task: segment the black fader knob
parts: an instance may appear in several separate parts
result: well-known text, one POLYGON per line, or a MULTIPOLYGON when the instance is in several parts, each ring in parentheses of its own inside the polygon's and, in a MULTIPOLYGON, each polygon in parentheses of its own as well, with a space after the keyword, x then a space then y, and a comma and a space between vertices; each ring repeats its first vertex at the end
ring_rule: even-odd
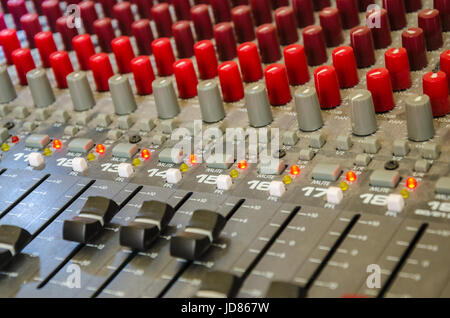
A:
POLYGON ((153 200, 149 201, 144 201, 134 220, 129 224, 120 228, 120 245, 141 250, 147 250, 154 241, 159 235, 168 225, 175 213, 175 209, 171 206, 163 202, 153 200))
POLYGON ((195 210, 193 213, 188 225, 183 232, 172 237, 170 245, 170 252, 172 256, 189 260, 197 260, 208 250, 211 245, 219 236, 227 220, 221 215, 215 212, 207 210, 195 210))
POLYGON ((238 290, 240 283, 239 279, 236 275, 229 273, 221 271, 212 271, 205 274, 203 278, 199 289, 196 294, 196 297, 201 298, 227 298, 234 297, 238 290))
POLYGON ((300 286, 289 282, 279 281, 272 281, 270 285, 266 294, 266 298, 306 298, 306 290, 300 286))
POLYGON ((19 254, 22 249, 28 244, 31 239, 31 234, 27 231, 17 226, 7 225, 0 225, 0 269, 4 267, 13 259, 15 255, 19 254))
POLYGON ((79 215, 70 220, 65 220, 63 226, 63 239, 83 243, 87 243, 94 237, 104 228, 105 224, 109 223, 110 221, 119 210, 119 207, 115 201, 101 196, 89 196, 79 215))

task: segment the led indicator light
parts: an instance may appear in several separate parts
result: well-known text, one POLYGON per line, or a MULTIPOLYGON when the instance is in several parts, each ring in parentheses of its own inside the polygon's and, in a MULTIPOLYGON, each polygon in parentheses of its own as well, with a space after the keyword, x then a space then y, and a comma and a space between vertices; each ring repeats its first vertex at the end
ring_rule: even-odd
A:
POLYGON ((43 150, 43 154, 46 156, 50 156, 52 153, 51 149, 50 148, 46 148, 43 150))
POLYGON ((191 164, 196 164, 198 162, 197 158, 193 153, 192 155, 191 153, 190 158, 189 160, 191 164))
POLYGON ((410 193, 409 192, 407 189, 404 189, 400 191, 400 193, 404 199, 410 198, 409 197, 410 193))
POLYGON ((98 144, 96 147, 96 152, 102 155, 103 153, 104 155, 105 150, 105 146, 102 144, 98 144))
POLYGON ((290 171, 291 174, 295 176, 298 175, 299 175, 300 171, 300 168, 296 165, 292 165, 290 171))
POLYGON ((141 164, 141 160, 138 158, 134 158, 132 162, 133 166, 137 167, 138 166, 141 164))
POLYGON ((3 143, 1 146, 1 150, 5 152, 9 150, 10 148, 10 147, 7 143, 3 143))
POLYGON ((410 178, 407 178, 406 183, 406 187, 410 189, 415 189, 417 187, 418 183, 416 179, 412 177, 408 177, 410 178))
POLYGON ((187 164, 184 163, 180 165, 180 170, 181 172, 185 172, 188 171, 189 167, 187 164))
POLYGON ((143 149, 141 152, 142 159, 143 157, 146 161, 147 160, 149 159, 151 155, 149 150, 147 149, 143 149))
POLYGON ((292 182, 292 178, 288 175, 285 175, 282 180, 284 184, 290 184, 292 182))
POLYGON ((59 139, 55 139, 53 142, 53 148, 57 149, 61 149, 62 145, 62 143, 59 139))
POLYGON ((238 167, 238 168, 242 170, 246 169, 248 165, 246 160, 241 160, 240 162, 239 160, 238 167))
POLYGON ((350 171, 348 171, 346 175, 346 180, 350 182, 352 182, 356 181, 357 177, 355 173, 356 172, 350 171))
POLYGON ((345 182, 341 182, 339 185, 340 189, 343 191, 347 191, 349 187, 349 185, 345 182))

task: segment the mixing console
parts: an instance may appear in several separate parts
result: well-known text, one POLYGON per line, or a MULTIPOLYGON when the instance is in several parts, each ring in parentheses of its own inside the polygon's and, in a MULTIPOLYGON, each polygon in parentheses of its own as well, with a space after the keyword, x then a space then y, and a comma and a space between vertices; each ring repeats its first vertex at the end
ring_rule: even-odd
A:
POLYGON ((0 18, 0 222, 0 297, 450 297, 450 0, 173 0, 157 2, 152 0, 84 0, 2 0, 0 18))

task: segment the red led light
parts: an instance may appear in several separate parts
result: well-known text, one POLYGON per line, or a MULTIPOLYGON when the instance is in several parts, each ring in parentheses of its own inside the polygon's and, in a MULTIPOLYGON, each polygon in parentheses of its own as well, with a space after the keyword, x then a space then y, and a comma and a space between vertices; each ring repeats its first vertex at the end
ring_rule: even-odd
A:
POLYGON ((248 165, 246 160, 242 160, 238 162, 238 168, 243 170, 247 168, 248 165))
POLYGON ((98 144, 96 147, 96 152, 100 154, 104 154, 105 150, 105 146, 102 144, 98 144))
POLYGON ((356 172, 350 171, 348 171, 346 175, 346 180, 350 182, 352 182, 356 181, 357 177, 355 173, 356 172))
POLYGON ((17 136, 12 136, 11 139, 12 143, 18 143, 19 141, 19 137, 17 136))
POLYGON ((53 148, 58 149, 60 149, 62 147, 62 143, 59 139, 55 139, 53 142, 53 148))
POLYGON ((143 149, 141 152, 141 156, 145 159, 147 160, 149 159, 151 155, 149 150, 147 149, 143 149))
POLYGON ((196 164, 198 162, 197 157, 193 154, 191 154, 190 157, 190 161, 192 164, 196 164))
POLYGON ((406 187, 410 189, 415 189, 417 187, 418 183, 416 179, 412 177, 408 177, 410 178, 407 178, 406 183, 406 187))
POLYGON ((290 171, 291 174, 294 175, 298 175, 300 172, 300 168, 296 165, 292 165, 290 171))

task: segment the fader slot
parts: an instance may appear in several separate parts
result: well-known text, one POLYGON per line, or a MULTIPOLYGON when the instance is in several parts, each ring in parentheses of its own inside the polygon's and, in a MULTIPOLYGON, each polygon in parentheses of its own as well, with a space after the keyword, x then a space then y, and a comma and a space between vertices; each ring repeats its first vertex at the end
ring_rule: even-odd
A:
MULTIPOLYGON (((416 234, 422 223, 418 220, 410 220, 406 219, 401 221, 400 225, 381 254, 373 263, 378 266, 376 270, 380 270, 379 277, 377 272, 377 277, 379 284, 375 285, 372 283, 368 285, 366 280, 362 281, 360 286, 356 293, 356 296, 365 297, 376 297, 385 283, 389 278, 391 274, 403 255, 416 234)), ((351 294, 345 296, 352 296, 351 294)))
POLYGON ((377 260, 392 238, 400 225, 401 220, 394 218, 390 218, 373 214, 361 214, 361 216, 339 247, 338 250, 329 261, 328 264, 317 278, 322 284, 316 284, 311 287, 308 293, 308 297, 346 297, 357 293, 358 289, 367 279, 371 272, 367 272, 377 260))
POLYGON ((401 256, 398 262, 381 288, 377 296, 379 298, 385 297, 391 287, 398 278, 398 276, 410 256, 417 247, 417 245, 420 241, 425 232, 428 227, 428 223, 422 223, 418 229, 416 233, 401 256))
MULTIPOLYGON (((63 221, 76 215, 82 207, 89 196, 116 196, 120 201, 125 200, 130 193, 123 191, 124 185, 119 183, 108 183, 98 180, 93 184, 57 217, 54 221, 35 237, 21 253, 39 256, 40 265, 34 273, 31 281, 23 285, 19 292, 18 296, 25 294, 37 297, 41 294, 42 288, 39 289, 36 287, 44 282, 56 268, 60 265, 62 261, 68 257, 78 245, 77 243, 63 240, 62 233, 63 221)), ((88 179, 81 179, 71 191, 75 195, 88 184, 92 181, 88 179)))
MULTIPOLYGON (((156 241, 148 251, 140 252, 119 274, 111 283, 98 297, 117 297, 120 295, 127 297, 134 297, 140 294, 152 297, 156 297, 162 293, 172 281, 173 277, 184 272, 187 262, 183 260, 178 260, 172 257, 169 250, 171 236, 178 232, 187 224, 192 213, 196 209, 210 209, 217 210, 225 215, 232 211, 239 201, 239 198, 228 198, 224 197, 218 198, 211 195, 194 193, 178 210, 175 214, 167 230, 161 238, 156 241), (131 282, 126 287, 123 282, 131 282)), ((183 197, 175 194, 172 197, 178 196, 180 201, 183 197)))
MULTIPOLYGON (((39 271, 41 261, 39 256, 33 253, 29 253, 23 252, 15 257, 3 270, 0 279, 2 286, 9 286, 6 288, 0 288, 0 295, 5 297, 10 296, 14 296, 20 289, 26 283, 33 280, 33 276, 39 271)), ((96 181, 92 180, 84 185, 79 182, 82 180, 77 180, 77 184, 73 185, 63 196, 62 198, 50 206, 47 205, 48 211, 46 217, 40 217, 35 221, 42 222, 36 230, 31 232, 31 228, 28 228, 32 234, 31 241, 34 239, 76 200, 96 181)), ((3 221, 10 220, 12 225, 21 225, 16 218, 9 218, 15 214, 11 213, 1 220, 3 221)), ((31 223, 32 227, 36 227, 32 221, 31 223)))
POLYGON ((246 273, 248 268, 258 259, 265 250, 266 244, 270 242, 272 238, 286 220, 296 208, 292 205, 281 205, 267 202, 262 206, 256 200, 247 200, 236 212, 228 222, 223 231, 221 238, 213 248, 198 261, 194 263, 178 281, 168 293, 166 297, 191 297, 199 291, 200 285, 200 280, 204 278, 207 273, 217 271, 226 272, 235 275, 240 282, 241 277, 246 273), (251 229, 246 225, 251 224, 251 229), (262 208, 264 205, 264 213, 262 208))
POLYGON ((339 248, 342 243, 355 225, 359 218, 360 218, 360 214, 356 214, 358 215, 353 216, 349 223, 340 235, 336 241, 331 247, 325 256, 321 261, 319 265, 308 280, 304 288, 308 291, 313 285, 330 260, 339 248))
MULTIPOLYGON (((67 297, 76 297, 79 293, 87 297, 94 287, 91 286, 90 279, 90 272, 94 273, 112 256, 116 255, 116 246, 111 239, 115 232, 114 224, 108 223, 104 228, 93 240, 86 243, 81 243, 77 245, 67 258, 64 259, 52 273, 48 276, 44 282, 39 285, 40 289, 47 287, 49 283, 56 282, 58 287, 52 289, 57 289, 61 296, 67 295, 67 297), (69 269, 72 264, 80 265, 80 278, 84 283, 84 288, 75 288, 65 281, 68 277, 69 269), (86 258, 92 258, 86 262, 89 266, 85 267, 83 265, 86 258), (101 253, 97 254, 97 250, 101 253)), ((125 199, 120 202, 118 214, 120 213, 122 208, 142 189, 142 186, 133 185, 129 184, 121 192, 125 199)), ((102 281, 102 277, 97 277, 98 281, 102 281)))
POLYGON ((287 217, 269 240, 259 252, 257 256, 247 268, 243 274, 240 279, 242 284, 251 272, 265 255, 270 248, 275 242, 279 237, 281 234, 300 210, 301 208, 297 206, 291 211, 287 217))
MULTIPOLYGON (((109 284, 132 260, 137 254, 139 251, 136 249, 132 249, 129 254, 127 258, 117 267, 105 281, 91 296, 91 298, 94 298, 98 296, 109 284)), ((174 207, 175 212, 192 196, 192 192, 187 192, 184 196, 174 207)), ((160 199, 159 197, 158 195, 158 199, 160 199)))
POLYGON ((446 250, 449 243, 449 239, 450 229, 448 225, 432 223, 428 223, 428 226, 422 236, 398 273, 396 278, 384 297, 405 297, 422 298, 439 297, 443 292, 447 284, 450 277, 450 268, 444 265, 449 263, 450 255, 441 252, 446 250))
MULTIPOLYGON (((31 182, 33 182, 33 183, 30 188, 25 188, 19 187, 17 193, 14 193, 14 191, 10 192, 5 188, 3 192, 9 193, 8 197, 4 202, 8 203, 9 204, 0 214, 0 218, 4 217, 4 216, 16 206, 24 199, 35 189, 41 184, 48 178, 51 176, 47 173, 46 175, 40 178, 32 178, 31 182), (12 196, 15 195, 15 197, 12 196)), ((4 186, 2 187, 7 187, 7 185, 2 185, 4 186)), ((2 176, 6 176, 4 173, 2 176)), ((20 182, 22 183, 22 179, 20 182)), ((23 184, 26 185, 27 183, 23 184)))
MULTIPOLYGON (((187 271, 191 271, 192 267, 200 261, 184 260, 175 258, 171 256, 172 259, 169 267, 169 271, 165 270, 162 272, 161 277, 165 279, 170 278, 169 282, 165 285, 163 289, 158 293, 157 297, 171 297, 170 295, 174 289, 178 287, 180 280, 184 282, 184 276, 187 271), (174 273, 172 266, 179 266, 179 268, 174 273), (181 265, 176 264, 182 262, 181 265)), ((218 205, 208 206, 207 210, 211 211, 215 211, 224 216, 227 221, 237 212, 244 202, 244 200, 235 198, 227 198, 218 205)), ((218 243, 216 240, 205 254, 206 256, 218 243)), ((150 287, 149 291, 153 291, 155 288, 150 287)), ((187 205, 186 209, 191 209, 191 207, 187 205)), ((176 234, 180 233, 178 230, 176 234)), ((201 196, 197 197, 201 199, 201 196)))
POLYGON ((73 297, 91 297, 105 282, 112 273, 133 253, 130 249, 120 246, 119 241, 119 231, 121 225, 127 225, 134 217, 142 202, 146 199, 157 199, 170 202, 175 205, 189 195, 187 193, 177 194, 172 191, 164 191, 160 189, 152 187, 146 187, 136 189, 136 185, 129 184, 121 193, 127 192, 127 188, 131 190, 133 195, 128 193, 127 200, 132 199, 124 205, 122 202, 123 207, 112 220, 94 240, 81 248, 59 272, 51 279, 57 282, 64 282, 67 277, 66 269, 72 264, 76 264, 80 266, 81 278, 84 282, 81 288, 74 290, 66 286, 58 287, 60 293, 64 295, 70 295, 73 297))
MULTIPOLYGON (((172 287, 177 284, 178 280, 184 280, 185 278, 183 276, 186 271, 191 269, 194 263, 196 266, 198 263, 202 263, 202 260, 197 261, 187 261, 185 265, 178 272, 175 276, 173 276, 169 284, 165 288, 157 297, 174 297, 171 293, 173 292, 172 287)), ((233 216, 246 201, 243 199, 239 199, 233 207, 229 212, 225 213, 225 218, 228 222, 233 216)), ((221 245, 216 242, 212 247, 216 245, 221 245)), ((196 272, 197 267, 192 271, 196 272)), ((178 295, 175 297, 180 297, 182 295, 178 295)), ((196 275, 200 274, 201 273, 196 273, 196 275)), ((204 268, 200 268, 200 272, 201 270, 204 268)), ((221 214, 223 213, 221 210, 221 214)), ((189 276, 189 274, 186 275, 189 276)), ((176 290, 175 293, 176 295, 176 290)))
POLYGON ((34 235, 46 222, 47 224, 49 219, 53 219, 55 215, 58 215, 68 203, 73 202, 72 199, 66 199, 61 200, 66 194, 70 194, 70 190, 76 182, 80 182, 80 178, 67 176, 61 177, 52 175, 44 181, 37 187, 33 191, 29 192, 28 196, 25 198, 13 208, 0 220, 0 224, 9 224, 19 226, 25 229, 34 235), (51 205, 51 209, 47 208, 51 205))
MULTIPOLYGON (((295 285, 299 293, 296 297, 308 297, 308 291, 316 284, 323 283, 318 281, 318 278, 323 271, 329 264, 330 259, 339 251, 340 246, 354 226, 360 217, 360 214, 355 214, 346 212, 339 215, 333 224, 328 228, 326 233, 321 239, 317 246, 309 255, 307 260, 297 271, 293 278, 289 281, 282 282, 291 288, 295 285)), ((272 289, 274 282, 273 280, 269 288, 265 291, 268 295, 271 291, 271 297, 285 297, 289 294, 286 294, 287 290, 278 290, 273 293, 272 289)))
MULTIPOLYGON (((304 263, 314 248, 320 241, 324 233, 331 225, 337 217, 336 212, 321 208, 313 208, 309 206, 302 206, 302 208, 293 219, 281 234, 255 268, 251 272, 248 276, 241 289, 239 295, 243 297, 264 297, 272 281, 291 281, 297 271, 304 263)), ((282 220, 283 215, 279 214, 279 219, 282 220)))

